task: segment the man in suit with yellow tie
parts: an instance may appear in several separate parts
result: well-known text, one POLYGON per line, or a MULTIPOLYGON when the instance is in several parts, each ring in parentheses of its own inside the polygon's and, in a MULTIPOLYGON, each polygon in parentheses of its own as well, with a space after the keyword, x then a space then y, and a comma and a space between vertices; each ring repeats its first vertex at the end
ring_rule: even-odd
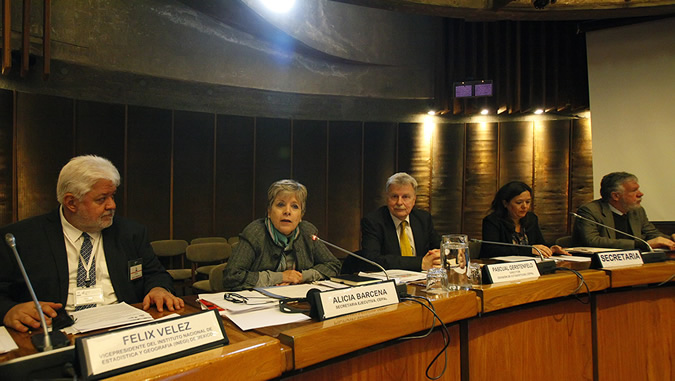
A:
POLYGON ((361 220, 362 238, 362 255, 380 264, 386 269, 401 269, 417 271, 426 270, 432 267, 440 267, 440 236, 434 229, 431 216, 428 212, 414 208, 416 199, 417 181, 407 173, 400 172, 393 175, 387 181, 385 188, 387 205, 381 207, 367 215, 361 220))

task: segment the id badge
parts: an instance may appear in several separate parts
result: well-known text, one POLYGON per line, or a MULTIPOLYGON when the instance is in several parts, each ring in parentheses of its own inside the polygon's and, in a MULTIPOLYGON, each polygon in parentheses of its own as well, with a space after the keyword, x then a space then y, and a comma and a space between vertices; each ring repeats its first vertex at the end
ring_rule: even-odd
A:
POLYGON ((75 306, 85 305, 92 304, 102 304, 104 299, 103 298, 103 292, 102 287, 91 287, 87 288, 83 287, 81 288, 77 288, 75 292, 75 306))
POLYGON ((131 260, 128 262, 129 272, 129 278, 131 281, 142 278, 143 274, 142 267, 142 261, 141 259, 137 259, 135 260, 131 260))

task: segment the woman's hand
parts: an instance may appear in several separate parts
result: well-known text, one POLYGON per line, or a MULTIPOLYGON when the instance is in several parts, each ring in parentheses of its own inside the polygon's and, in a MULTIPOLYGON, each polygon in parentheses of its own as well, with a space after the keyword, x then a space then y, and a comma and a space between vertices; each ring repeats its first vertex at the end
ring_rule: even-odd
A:
POLYGON ((282 273, 283 278, 282 280, 282 284, 297 284, 302 283, 302 273, 295 270, 287 270, 282 273))
POLYGON ((571 254, 558 245, 555 245, 551 247, 551 249, 554 254, 563 255, 571 255, 571 254))
MULTIPOLYGON (((548 258, 552 256, 552 252, 551 249, 544 245, 531 245, 534 247, 540 250, 543 257, 548 258)), ((532 254, 539 256, 539 252, 536 251, 538 250, 532 249, 532 254)))

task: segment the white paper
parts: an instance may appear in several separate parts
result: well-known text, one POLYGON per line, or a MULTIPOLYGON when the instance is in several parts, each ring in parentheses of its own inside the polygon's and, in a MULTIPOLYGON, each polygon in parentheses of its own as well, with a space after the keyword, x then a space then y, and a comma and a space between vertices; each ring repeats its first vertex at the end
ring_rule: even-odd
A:
POLYGON ((262 288, 256 288, 258 291, 270 296, 275 297, 279 299, 286 298, 304 298, 307 296, 307 292, 311 289, 317 289, 321 291, 325 291, 333 288, 312 283, 310 284, 304 283, 302 284, 291 285, 285 286, 277 286, 262 288))
POLYGON ((0 353, 5 353, 14 350, 18 349, 18 347, 7 330, 5 326, 0 326, 0 353))
MULTIPOLYGON (((494 257, 489 259, 498 260, 504 262, 517 262, 522 261, 533 260, 537 263, 543 262, 539 256, 533 257, 535 256, 501 256, 499 257, 494 257)), ((553 261, 556 259, 552 258, 545 258, 544 261, 553 261)))
POLYGON ((557 260, 561 260, 573 262, 590 262, 591 258, 590 257, 586 257, 562 255, 557 255, 553 257, 557 260))
POLYGON ((278 306, 275 308, 269 308, 250 312, 236 313, 232 313, 228 311, 222 311, 220 316, 225 316, 238 326, 241 330, 246 331, 252 329, 264 327, 310 320, 310 317, 302 313, 285 313, 281 312, 278 306))
POLYGON ((63 331, 67 333, 82 333, 100 329, 139 323, 153 320, 152 316, 148 313, 142 310, 122 302, 122 303, 100 306, 93 308, 77 311, 70 312, 71 316, 75 319, 75 324, 63 331))
POLYGON ((397 284, 402 283, 407 283, 426 279, 426 274, 422 272, 418 272, 414 271, 398 269, 387 270, 387 275, 382 272, 360 272, 359 275, 364 276, 387 280, 387 276, 388 274, 389 278, 395 280, 397 284))
POLYGON ((572 247, 570 248, 566 248, 565 250, 570 253, 584 254, 588 254, 588 255, 596 253, 614 251, 622 250, 620 249, 612 248, 608 248, 586 247, 572 247))
POLYGON ((277 307, 278 309, 278 299, 272 298, 255 291, 238 291, 233 293, 235 293, 250 299, 251 304, 243 303, 236 303, 225 300, 224 296, 227 292, 223 292, 208 294, 199 294, 198 297, 209 302, 214 304, 219 307, 227 310, 232 313, 249 312, 255 310, 277 307))

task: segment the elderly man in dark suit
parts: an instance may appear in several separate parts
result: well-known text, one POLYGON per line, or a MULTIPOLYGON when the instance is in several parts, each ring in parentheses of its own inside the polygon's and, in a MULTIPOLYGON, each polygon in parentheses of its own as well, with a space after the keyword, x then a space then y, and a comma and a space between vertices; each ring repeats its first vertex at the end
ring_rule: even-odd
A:
MULTIPOLYGON (((112 163, 106 159, 92 155, 75 157, 61 169, 57 185, 57 198, 61 206, 51 213, 27 219, 0 229, 0 234, 12 233, 16 238, 16 245, 49 324, 57 309, 75 310, 119 302, 142 303, 145 310, 154 304, 161 312, 165 306, 170 311, 183 308, 183 301, 173 295, 172 279, 156 257, 149 243, 145 226, 113 215, 116 207, 114 197, 121 177, 112 163)), ((20 272, 17 262, 8 247, 2 245, 0 249, 0 313, 4 325, 23 332, 40 327, 40 319, 20 272)))
POLYGON ((440 267, 440 236, 434 229, 431 216, 428 212, 414 208, 416 198, 417 182, 413 177, 403 172, 392 175, 388 180, 385 188, 387 200, 387 205, 381 207, 363 218, 361 222, 362 236, 362 255, 378 263, 387 269, 403 269, 417 271, 426 270, 432 267, 440 267))
POLYGON ((675 250, 675 234, 669 237, 658 230, 648 219, 645 211, 640 204, 644 194, 639 189, 638 179, 635 175, 624 172, 613 172, 603 177, 601 181, 601 199, 593 201, 580 207, 577 213, 588 219, 619 230, 629 235, 625 235, 581 219, 576 219, 573 230, 573 243, 577 246, 583 246, 624 249, 631 249, 638 248, 644 250, 650 249, 643 242, 633 239, 631 235, 641 238, 653 248, 664 248, 670 250, 675 250))

